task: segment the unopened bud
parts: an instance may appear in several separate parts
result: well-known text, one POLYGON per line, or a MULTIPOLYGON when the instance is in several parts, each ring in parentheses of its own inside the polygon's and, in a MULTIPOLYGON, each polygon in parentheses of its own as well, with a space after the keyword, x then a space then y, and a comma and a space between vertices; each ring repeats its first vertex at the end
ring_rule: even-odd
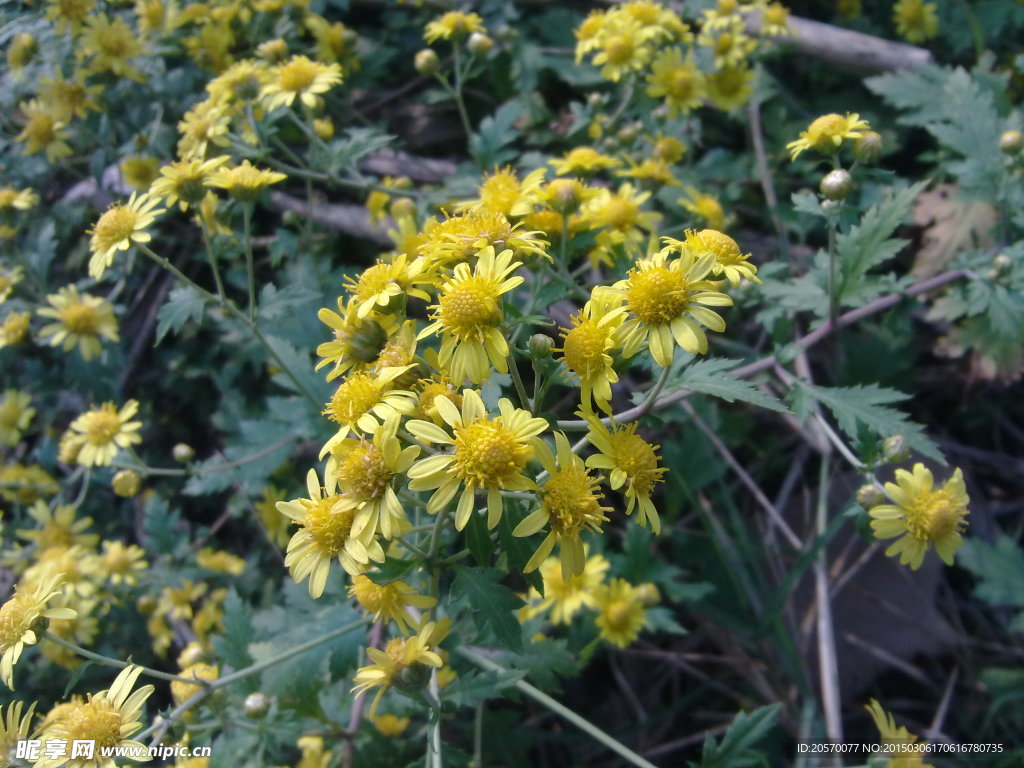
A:
POLYGON ((581 187, 579 182, 574 179, 554 179, 548 187, 549 194, 548 198, 551 209, 561 214, 566 215, 573 213, 578 209, 581 202, 581 187))
POLYGON ((528 345, 530 354, 536 359, 544 359, 549 358, 554 347, 554 341, 547 335, 538 333, 531 336, 528 345))
POLYGON ((415 215, 417 208, 416 204, 410 197, 396 197, 390 205, 390 213, 392 218, 396 220, 413 216, 415 215))
POLYGON ((114 476, 112 482, 112 486, 115 494, 125 498, 129 498, 136 495, 139 491, 141 483, 140 475, 135 470, 125 469, 117 472, 114 476))
POLYGON ((136 602, 136 607, 140 614, 147 616, 151 615, 156 610, 157 604, 157 598, 153 595, 141 595, 136 602))
POLYGON ((880 155, 883 147, 883 141, 881 135, 873 131, 867 131, 858 138, 854 140, 853 147, 853 153, 856 158, 864 162, 870 163, 876 161, 880 155))
POLYGON ((1021 152, 1024 147, 1024 134, 1017 130, 1009 130, 1002 133, 999 139, 999 149, 1004 153, 1010 155, 1015 155, 1021 152))
POLYGON ((433 76, 439 70, 440 64, 439 58, 434 50, 426 48, 421 50, 415 55, 414 64, 416 71, 421 75, 428 77, 433 76))
POLYGON ((901 463, 907 461, 910 456, 910 447, 908 441, 903 435, 898 434, 887 437, 883 443, 882 449, 883 455, 888 462, 893 463, 901 463))
POLYGON ((185 443, 177 443, 172 450, 172 455, 175 461, 182 463, 187 463, 193 460, 195 453, 194 449, 189 445, 185 443))
POLYGON ((660 603, 660 594, 656 585, 650 582, 641 584, 637 587, 637 591, 640 601, 644 607, 652 607, 660 603))
POLYGON ((271 62, 278 62, 283 60, 288 54, 288 46, 286 42, 280 38, 266 41, 257 46, 257 54, 262 58, 271 62))
POLYGON ((245 715, 252 719, 261 719, 268 713, 271 703, 270 698, 265 694, 261 692, 255 692, 250 694, 245 698, 243 706, 245 715))
POLYGON ((848 171, 841 169, 830 171, 822 180, 820 186, 821 193, 829 200, 836 201, 844 199, 849 195, 853 185, 852 178, 848 171))
POLYGON ((1007 253, 1000 253, 992 260, 992 266, 1000 273, 1007 271, 1012 265, 1012 259, 1007 253))
POLYGON ((376 361, 387 342, 388 338, 387 333, 384 328, 374 321, 370 320, 362 324, 351 338, 350 343, 350 353, 357 361, 365 363, 372 363, 376 361))
POLYGON ((821 201, 820 206, 822 213, 828 216, 832 215, 839 207, 839 202, 831 199, 826 199, 821 201))
POLYGON ((327 141, 334 137, 335 130, 333 122, 328 118, 318 118, 313 120, 313 129, 318 138, 324 141, 327 141))
POLYGON ((487 55, 493 47, 494 41, 486 34, 479 32, 473 32, 470 36, 467 42, 467 48, 471 54, 477 57, 482 57, 487 55))
POLYGON ((884 503, 886 497, 882 489, 873 484, 865 484, 859 488, 856 494, 857 503, 867 511, 880 504, 884 503))
POLYGON ((622 144, 628 144, 634 141, 639 134, 639 128, 634 124, 623 127, 617 132, 616 137, 622 144))

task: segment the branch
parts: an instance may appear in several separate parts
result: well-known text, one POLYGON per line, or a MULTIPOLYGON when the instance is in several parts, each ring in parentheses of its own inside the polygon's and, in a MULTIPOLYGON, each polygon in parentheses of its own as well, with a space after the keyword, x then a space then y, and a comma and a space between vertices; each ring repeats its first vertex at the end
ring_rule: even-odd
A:
POLYGON ((330 229, 368 240, 383 246, 392 246, 393 244, 384 227, 372 221, 366 208, 362 205, 339 203, 328 204, 314 203, 310 204, 303 200, 279 191, 270 191, 270 201, 276 208, 309 217, 320 225, 330 229))

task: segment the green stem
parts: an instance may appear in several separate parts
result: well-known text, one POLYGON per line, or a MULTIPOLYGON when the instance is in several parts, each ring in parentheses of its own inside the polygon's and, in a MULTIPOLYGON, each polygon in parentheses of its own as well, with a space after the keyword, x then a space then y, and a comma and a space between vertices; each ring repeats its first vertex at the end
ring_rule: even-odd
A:
POLYGON ((830 217, 828 224, 828 250, 829 266, 828 283, 829 305, 829 317, 830 323, 834 324, 838 315, 837 298, 836 271, 837 264, 836 247, 836 223, 834 217, 830 217))
POLYGON ((209 685, 208 681, 196 678, 187 678, 164 672, 140 665, 127 662, 90 651, 66 640, 46 630, 45 638, 69 650, 86 659, 105 665, 122 669, 132 666, 140 666, 144 674, 167 681, 176 681, 198 685, 209 685))
POLYGON ((212 246, 207 227, 200 216, 201 227, 204 243, 214 279, 220 303, 223 304, 225 300, 225 292, 222 280, 217 263, 217 258, 212 246))
POLYGON ((671 366, 665 366, 662 370, 658 378, 647 394, 646 398, 643 402, 640 413, 637 418, 649 413, 656 403, 657 399, 667 382, 671 368, 671 366))
POLYGON ((453 49, 454 86, 452 90, 459 114, 467 139, 471 137, 473 133, 464 101, 463 94, 463 73, 461 67, 461 54, 459 46, 455 45, 453 49))
POLYGON ((439 512, 432 531, 430 544, 427 558, 431 560, 435 558, 440 546, 441 530, 449 515, 449 508, 447 506, 439 512))
MULTIPOLYGON (((654 765, 618 741, 598 727, 527 682, 520 680, 513 684, 523 693, 574 725, 605 746, 639 768, 657 768, 654 765)), ((506 673, 506 669, 466 647, 455 648, 457 653, 483 669, 498 672, 499 674, 506 673)))
POLYGON ((216 295, 196 283, 188 277, 169 261, 163 257, 157 254, 148 246, 141 243, 136 243, 138 249, 148 257, 174 276, 183 284, 188 286, 195 290, 208 299, 216 303, 221 303, 216 295))
POLYGON ((530 401, 527 395, 524 384, 515 361, 514 356, 510 350, 507 360, 509 371, 513 381, 521 403, 522 407, 528 409, 530 408, 530 401))
POLYGON ((243 202, 243 233, 247 271, 248 297, 248 316, 250 324, 255 323, 256 305, 254 263, 251 233, 251 220, 253 204, 249 202, 243 202))

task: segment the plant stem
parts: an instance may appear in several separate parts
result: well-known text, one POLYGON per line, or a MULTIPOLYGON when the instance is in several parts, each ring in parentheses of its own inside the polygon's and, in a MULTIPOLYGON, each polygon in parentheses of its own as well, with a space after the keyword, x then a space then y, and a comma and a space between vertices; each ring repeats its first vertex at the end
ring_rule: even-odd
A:
POLYGON ((510 350, 507 360, 509 371, 521 403, 522 407, 528 409, 530 408, 530 401, 527 395, 525 387, 520 374, 513 354, 510 350))
POLYGON ((66 640, 46 630, 45 638, 69 650, 86 659, 105 665, 122 669, 132 666, 140 666, 144 674, 167 681, 176 681, 199 685, 210 685, 209 681, 197 678, 187 678, 153 669, 148 667, 127 662, 90 651, 66 640))
POLYGON ((140 243, 136 243, 138 249, 148 257, 164 269, 169 272, 183 284, 190 287, 198 292, 207 299, 212 301, 217 304, 221 303, 216 295, 196 283, 188 277, 169 261, 156 253, 147 245, 140 243))
POLYGON ((461 54, 459 45, 454 45, 453 51, 454 87, 451 89, 467 139, 471 137, 473 132, 465 105, 462 92, 463 88, 463 73, 461 67, 461 54))
MULTIPOLYGON (((523 693, 574 725, 605 746, 639 768, 657 768, 654 765, 581 716, 525 681, 519 680, 513 684, 523 693)), ((504 668, 479 654, 461 645, 454 651, 483 669, 503 673, 507 672, 504 668)))
MULTIPOLYGON (((836 742, 843 742, 838 669, 832 619, 827 569, 827 547, 821 547, 815 566, 815 579, 817 603, 817 637, 820 683, 828 738, 836 742)), ((828 525, 828 489, 830 466, 830 454, 826 452, 821 458, 816 519, 816 532, 819 537, 824 536, 828 525)))
POLYGON ((252 202, 243 202, 243 235, 247 270, 248 300, 248 316, 250 324, 255 324, 256 303, 254 265, 251 232, 251 219, 253 207, 252 202))

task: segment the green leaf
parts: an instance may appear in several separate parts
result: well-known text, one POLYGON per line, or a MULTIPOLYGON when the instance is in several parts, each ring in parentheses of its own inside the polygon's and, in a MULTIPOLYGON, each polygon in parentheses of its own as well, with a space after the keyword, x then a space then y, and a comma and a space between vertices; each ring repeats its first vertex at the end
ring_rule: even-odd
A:
POLYGON ((791 194, 791 200, 796 212, 819 217, 825 217, 826 215, 821 208, 821 203, 819 197, 811 191, 802 191, 791 194))
POLYGON ((544 594, 543 581, 538 569, 528 573, 523 573, 523 569, 533 554, 534 548, 530 543, 530 538, 513 536, 514 527, 528 514, 520 508, 520 505, 506 502, 505 511, 498 525, 498 532, 501 551, 507 555, 508 569, 523 574, 523 578, 542 595, 544 594))
POLYGON ((976 595, 990 605, 1001 606, 1024 607, 1024 550, 1012 539, 1002 535, 993 545, 974 538, 967 538, 956 556, 959 564, 971 572, 979 581, 974 591, 976 595))
POLYGON ((453 587, 466 596, 473 609, 473 617, 480 631, 490 629, 500 647, 518 651, 522 648, 522 630, 515 612, 525 603, 510 590, 498 581, 505 575, 497 569, 473 569, 457 565, 453 587))
POLYGON ((506 161, 514 154, 506 146, 518 138, 520 132, 513 127, 522 112, 522 105, 517 101, 510 101, 501 106, 493 115, 482 120, 476 133, 469 139, 469 152, 481 167, 488 168, 506 161))
POLYGON ((787 407, 773 397, 763 392, 750 382, 728 375, 728 371, 738 366, 740 361, 723 358, 706 358, 690 364, 679 375, 670 380, 671 388, 686 389, 711 395, 730 402, 741 401, 779 412, 788 412, 787 407))
POLYGON ((700 768, 743 768, 754 765, 767 765, 765 757, 754 750, 755 745, 767 734, 774 724, 780 705, 775 704, 759 708, 748 714, 739 712, 720 743, 710 734, 707 735, 703 746, 700 768))
POLYGON ((489 566, 494 549, 486 523, 485 518, 479 515, 471 515, 465 530, 465 534, 467 545, 474 559, 480 567, 485 568, 489 566))
POLYGON ((242 601, 235 590, 231 589, 224 601, 223 628, 221 634, 212 640, 219 660, 237 670, 241 669, 252 664, 253 659, 248 650, 249 643, 253 639, 252 612, 248 605, 242 601))
POLYGON ((458 706, 466 707, 473 706, 482 701, 497 698, 503 695, 503 691, 525 677, 525 672, 521 670, 502 670, 501 672, 487 671, 471 674, 460 674, 457 680, 445 689, 444 694, 445 701, 452 701, 458 706))
POLYGON ((178 333, 189 320, 201 322, 206 301, 204 296, 191 286, 178 286, 171 290, 167 302, 159 309, 157 317, 158 321, 155 344, 159 344, 165 335, 170 331, 178 333))
POLYGON ((902 190, 868 209, 858 224, 845 233, 839 235, 836 242, 836 250, 840 268, 840 281, 838 294, 841 299, 848 293, 849 289, 858 285, 865 274, 872 268, 893 257, 907 242, 900 239, 890 239, 892 235, 909 214, 915 200, 928 182, 924 181, 902 190))
POLYGON ((895 390, 881 387, 873 384, 849 387, 820 387, 799 380, 792 401, 801 413, 808 413, 808 404, 800 401, 800 393, 808 395, 829 408, 842 431, 852 440, 858 440, 858 424, 863 424, 883 438, 896 434, 904 435, 912 448, 937 461, 945 463, 944 457, 938 447, 925 433, 920 425, 911 421, 901 412, 887 405, 905 400, 910 396, 895 390))

